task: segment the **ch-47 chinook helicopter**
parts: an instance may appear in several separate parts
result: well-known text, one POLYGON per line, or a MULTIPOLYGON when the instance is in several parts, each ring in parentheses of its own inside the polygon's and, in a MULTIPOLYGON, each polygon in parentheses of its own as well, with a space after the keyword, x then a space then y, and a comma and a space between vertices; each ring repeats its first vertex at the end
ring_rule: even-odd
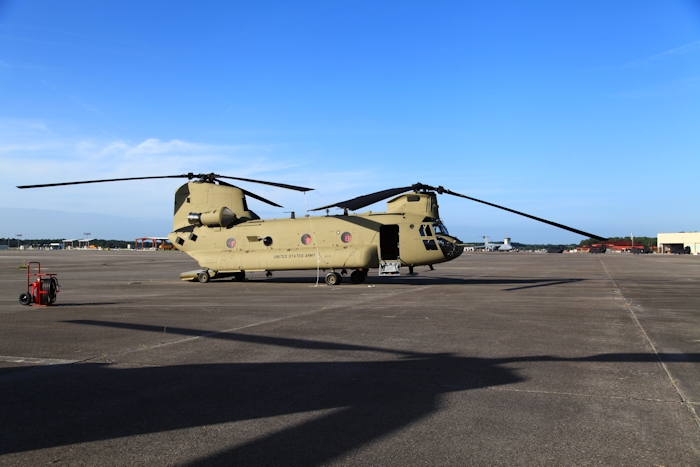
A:
POLYGON ((356 284, 364 282, 370 269, 378 269, 378 275, 398 275, 403 265, 412 273, 415 266, 435 264, 452 260, 462 255, 464 244, 449 233, 439 217, 437 194, 447 194, 471 200, 527 217, 562 229, 600 240, 605 238, 550 221, 451 191, 440 186, 435 187, 419 183, 409 186, 385 190, 313 209, 310 211, 326 210, 327 215, 296 218, 293 212, 289 218, 261 219, 247 207, 246 195, 279 208, 276 203, 221 180, 228 179, 262 184, 304 192, 313 189, 285 184, 214 174, 190 174, 112 179, 18 186, 22 189, 118 181, 170 178, 187 178, 188 182, 175 191, 173 230, 168 237, 175 247, 193 257, 202 269, 181 274, 181 279, 190 279, 205 283, 214 278, 232 277, 236 281, 244 281, 246 272, 266 272, 269 277, 273 271, 318 269, 327 272, 325 280, 328 285, 337 285, 349 269, 351 281, 356 284), (348 213, 389 198, 386 212, 348 213), (342 208, 344 213, 336 215, 327 214, 331 208, 342 208))

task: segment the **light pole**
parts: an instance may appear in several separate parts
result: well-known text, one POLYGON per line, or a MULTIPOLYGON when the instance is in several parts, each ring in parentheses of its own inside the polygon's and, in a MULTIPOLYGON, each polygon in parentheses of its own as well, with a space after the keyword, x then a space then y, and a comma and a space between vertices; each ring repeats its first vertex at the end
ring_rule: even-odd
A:
POLYGON ((18 237, 18 250, 20 247, 21 239, 22 235, 23 234, 19 233, 15 235, 18 237))
POLYGON ((86 242, 86 248, 89 248, 89 239, 88 237, 92 234, 89 232, 84 232, 84 234, 86 242))
POLYGON ((631 234, 632 250, 634 250, 634 236, 632 232, 631 234))

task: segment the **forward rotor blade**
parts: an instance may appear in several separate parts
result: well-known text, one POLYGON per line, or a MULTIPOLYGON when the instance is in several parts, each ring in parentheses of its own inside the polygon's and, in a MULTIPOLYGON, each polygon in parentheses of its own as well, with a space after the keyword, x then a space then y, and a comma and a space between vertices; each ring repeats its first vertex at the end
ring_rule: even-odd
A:
POLYGON ((464 198, 513 213, 550 225, 572 232, 602 241, 606 241, 606 238, 602 237, 586 232, 567 226, 531 215, 495 204, 457 193, 443 188, 441 192, 455 196, 464 198))
POLYGON ((243 181, 254 183, 263 184, 292 190, 305 192, 314 190, 313 188, 309 188, 279 183, 256 180, 244 178, 227 176, 219 175, 213 175, 217 178, 222 178, 243 181))
POLYGON ((333 207, 346 208, 353 211, 402 193, 414 189, 413 185, 408 187, 396 188, 384 190, 337 203, 317 208, 312 209, 309 211, 316 211, 333 207))
POLYGON ((69 182, 46 184, 33 185, 17 186, 17 188, 22 189, 36 188, 60 186, 73 185, 97 183, 108 182, 122 181, 137 180, 154 179, 177 178, 189 178, 193 174, 184 174, 182 175, 156 176, 144 177, 117 178, 115 179, 104 179, 83 181, 69 182))
POLYGON ((317 208, 310 211, 316 211, 333 207, 346 208, 350 210, 356 210, 374 203, 405 192, 413 190, 417 191, 422 190, 427 190, 434 191, 440 194, 448 194, 467 199, 503 210, 535 220, 565 230, 602 241, 606 240, 606 238, 561 224, 518 211, 509 208, 454 192, 441 186, 437 187, 417 183, 411 186, 400 188, 396 188, 385 190, 355 198, 345 201, 317 208))

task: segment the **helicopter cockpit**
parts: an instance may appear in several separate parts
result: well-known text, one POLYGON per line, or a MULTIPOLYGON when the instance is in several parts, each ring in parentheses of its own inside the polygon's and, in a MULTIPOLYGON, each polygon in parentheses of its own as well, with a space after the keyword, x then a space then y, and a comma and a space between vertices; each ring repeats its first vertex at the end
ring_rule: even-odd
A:
POLYGON ((464 252, 464 247, 458 245, 463 242, 456 238, 450 235, 445 225, 439 219, 434 222, 433 227, 438 244, 445 258, 449 260, 459 257, 464 252))
POLYGON ((421 237, 425 237, 423 243, 426 250, 437 250, 439 247, 446 259, 455 259, 463 253, 464 247, 458 245, 462 242, 454 237, 450 236, 446 227, 441 220, 427 217, 424 221, 430 222, 419 226, 419 232, 421 237), (433 235, 436 240, 432 239, 433 235))

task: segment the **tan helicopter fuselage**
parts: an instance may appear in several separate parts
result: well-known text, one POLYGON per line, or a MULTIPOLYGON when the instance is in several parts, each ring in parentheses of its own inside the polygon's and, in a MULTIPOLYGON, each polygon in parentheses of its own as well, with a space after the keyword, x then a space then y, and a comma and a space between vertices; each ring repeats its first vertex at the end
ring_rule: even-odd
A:
POLYGON ((248 209, 243 190, 236 187, 203 182, 190 182, 177 189, 175 203, 174 230, 169 236, 170 241, 180 250, 194 258, 203 269, 219 273, 315 269, 332 270, 378 268, 382 262, 393 261, 405 266, 431 265, 453 259, 461 253, 461 247, 454 246, 458 241, 446 234, 439 219, 436 195, 430 192, 405 194, 388 201, 388 212, 318 216, 262 220, 248 209))

